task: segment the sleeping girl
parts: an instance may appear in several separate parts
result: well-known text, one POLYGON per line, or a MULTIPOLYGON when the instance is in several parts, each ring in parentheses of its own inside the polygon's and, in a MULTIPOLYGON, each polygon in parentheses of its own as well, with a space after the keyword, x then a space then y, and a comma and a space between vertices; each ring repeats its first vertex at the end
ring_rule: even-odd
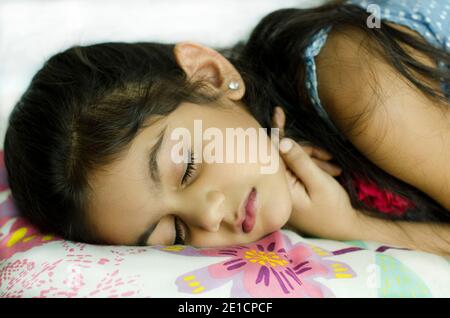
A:
POLYGON ((160 245, 183 244, 199 247, 215 247, 253 242, 281 228, 291 229, 303 235, 339 240, 370 240, 445 255, 450 254, 450 33, 450 1, 382 0, 364 1, 336 1, 311 9, 287 8, 271 12, 259 22, 247 39, 229 48, 211 48, 195 42, 163 43, 145 42, 133 43, 113 42, 84 46, 76 45, 52 56, 36 74, 10 115, 4 145, 5 164, 14 201, 21 213, 42 230, 53 232, 66 239, 94 244, 133 245, 160 245), (280 160, 275 173, 261 173, 262 162, 205 162, 193 147, 186 146, 187 159, 176 163, 171 155, 176 142, 169 136, 180 127, 193 134, 194 121, 201 121, 203 129, 210 128, 225 135, 226 129, 266 129, 271 156, 280 160), (281 142, 268 133, 274 127, 281 142))

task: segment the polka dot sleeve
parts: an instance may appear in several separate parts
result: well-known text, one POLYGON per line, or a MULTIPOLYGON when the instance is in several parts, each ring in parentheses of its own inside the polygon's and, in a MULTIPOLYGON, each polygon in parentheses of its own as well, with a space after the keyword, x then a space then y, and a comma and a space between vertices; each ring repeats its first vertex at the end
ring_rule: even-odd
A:
MULTIPOLYGON (((377 5, 377 12, 381 20, 391 22, 408 27, 422 35, 428 42, 434 46, 450 52, 450 0, 347 0, 346 3, 358 6, 370 13, 374 14, 372 10, 368 10, 369 5, 377 5)), ((323 107, 318 92, 315 58, 320 52, 326 41, 332 27, 326 27, 317 32, 313 38, 310 45, 305 49, 303 57, 306 69, 305 79, 309 97, 317 113, 337 132, 340 132, 331 120, 323 107)), ((450 87, 441 82, 442 91, 450 98, 450 87)), ((438 61, 439 68, 450 69, 450 66, 438 61)))

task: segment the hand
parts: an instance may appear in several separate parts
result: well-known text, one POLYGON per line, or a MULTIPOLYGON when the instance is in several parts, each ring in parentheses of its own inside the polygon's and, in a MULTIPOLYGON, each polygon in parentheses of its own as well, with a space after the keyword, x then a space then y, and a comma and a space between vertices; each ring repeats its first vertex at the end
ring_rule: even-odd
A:
MULTIPOLYGON (((339 166, 326 162, 333 158, 332 155, 323 149, 319 148, 308 142, 302 142, 301 146, 304 150, 321 169, 328 173, 332 176, 337 176, 341 174, 342 170, 339 166)), ((275 134, 277 134, 276 137, 280 138, 284 137, 285 114, 283 108, 279 106, 274 107, 274 112, 272 122, 273 127, 279 128, 279 131, 274 131, 275 134)))
POLYGON ((296 142, 289 138, 284 138, 280 143, 280 151, 281 157, 286 165, 286 173, 290 187, 293 206, 291 216, 288 222, 288 226, 310 235, 324 238, 340 240, 350 240, 355 238, 354 233, 358 230, 360 221, 358 211, 352 207, 347 191, 330 175, 318 167, 308 153, 296 142), (281 147, 285 140, 289 140, 293 145, 287 153, 283 153, 281 147))
POLYGON ((327 162, 333 159, 332 155, 324 149, 320 148, 308 143, 301 143, 301 147, 311 158, 313 162, 325 172, 334 177, 339 176, 342 172, 342 168, 334 164, 327 162))

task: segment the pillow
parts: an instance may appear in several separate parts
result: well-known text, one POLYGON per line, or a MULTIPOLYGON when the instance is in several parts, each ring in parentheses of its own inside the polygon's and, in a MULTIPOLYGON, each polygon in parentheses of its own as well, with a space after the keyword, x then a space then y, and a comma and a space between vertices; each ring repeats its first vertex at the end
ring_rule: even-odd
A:
POLYGON ((450 261, 437 255, 369 242, 357 241, 342 242, 313 238, 305 238, 290 230, 279 230, 254 243, 217 248, 196 248, 188 246, 151 246, 145 247, 94 245, 64 240, 50 233, 42 233, 25 219, 15 207, 8 187, 2 152, 0 152, 0 297, 183 297, 264 298, 305 297, 450 297, 450 261))

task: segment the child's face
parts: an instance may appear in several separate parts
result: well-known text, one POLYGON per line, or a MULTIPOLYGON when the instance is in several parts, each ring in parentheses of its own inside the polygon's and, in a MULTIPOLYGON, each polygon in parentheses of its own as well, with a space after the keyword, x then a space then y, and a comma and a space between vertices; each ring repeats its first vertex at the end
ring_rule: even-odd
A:
MULTIPOLYGON (((146 128, 134 139, 130 148, 123 158, 91 176, 91 183, 95 192, 90 200, 89 219, 102 239, 111 244, 118 245, 134 245, 142 234, 152 225, 157 225, 145 244, 150 245, 172 245, 175 240, 175 217, 180 218, 182 230, 186 233, 185 244, 197 247, 214 247, 253 242, 274 231, 278 230, 288 222, 292 207, 290 190, 287 177, 286 168, 270 138, 265 139, 269 154, 275 154, 279 160, 277 168, 273 174, 261 173, 261 167, 268 167, 269 163, 261 163, 259 158, 251 163, 248 154, 248 138, 245 149, 245 163, 238 162, 234 154, 234 162, 208 163, 202 158, 203 162, 196 164, 196 168, 187 179, 185 185, 180 185, 187 166, 185 162, 175 163, 171 154, 173 148, 181 139, 171 140, 171 132, 182 127, 187 129, 192 137, 190 150, 194 151, 194 120, 201 120, 202 132, 209 128, 214 127, 220 131, 224 137, 222 150, 226 162, 226 128, 252 128, 259 132, 260 124, 239 104, 234 104, 226 109, 183 102, 175 111, 146 128), (238 215, 239 208, 245 200, 253 187, 257 189, 257 211, 254 227, 249 233, 244 232, 238 221, 246 215, 238 215), (152 146, 156 143, 159 133, 167 125, 165 133, 157 159, 161 180, 161 191, 157 192, 149 172, 149 153, 152 146)), ((207 145, 212 143, 213 139, 205 140, 204 135, 201 141, 203 154, 207 145)), ((235 143, 235 152, 239 151, 235 143)))

